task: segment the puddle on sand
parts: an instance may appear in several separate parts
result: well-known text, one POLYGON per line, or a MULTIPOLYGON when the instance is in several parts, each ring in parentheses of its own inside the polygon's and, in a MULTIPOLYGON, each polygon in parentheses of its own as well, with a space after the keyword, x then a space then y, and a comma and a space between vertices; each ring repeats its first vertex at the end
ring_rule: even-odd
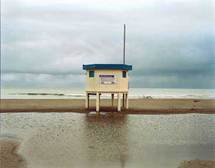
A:
POLYGON ((214 158, 214 145, 215 128, 214 123, 215 119, 215 115, 200 114, 172 115, 132 115, 108 114, 104 114, 97 116, 93 114, 55 113, 19 113, 11 114, 3 113, 1 117, 2 134, 7 133, 16 135, 23 140, 19 151, 27 161, 29 168, 67 168, 76 167, 80 168, 93 167, 97 168, 104 167, 135 167, 158 168, 164 167, 167 168, 177 168, 181 161, 197 159, 210 160, 214 158))

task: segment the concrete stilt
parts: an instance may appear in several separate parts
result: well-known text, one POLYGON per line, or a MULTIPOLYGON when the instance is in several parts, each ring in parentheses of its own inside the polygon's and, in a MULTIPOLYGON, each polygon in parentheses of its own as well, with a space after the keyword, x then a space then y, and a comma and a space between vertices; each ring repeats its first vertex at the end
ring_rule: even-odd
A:
POLYGON ((128 93, 126 93, 126 109, 130 108, 129 107, 128 97, 128 93))
POLYGON ((99 93, 99 107, 100 105, 101 100, 100 102, 101 99, 101 93, 99 93))
POLYGON ((122 101, 122 106, 124 109, 125 105, 125 94, 123 92, 122 101))
POLYGON ((114 94, 113 93, 111 94, 112 106, 114 106, 114 94))
POLYGON ((117 110, 120 111, 121 111, 121 93, 119 93, 117 94, 118 98, 118 103, 117 110))
POLYGON ((89 93, 86 93, 85 108, 88 109, 89 109, 89 93))
POLYGON ((100 98, 100 95, 97 91, 96 96, 96 112, 99 112, 100 100, 99 102, 100 98))

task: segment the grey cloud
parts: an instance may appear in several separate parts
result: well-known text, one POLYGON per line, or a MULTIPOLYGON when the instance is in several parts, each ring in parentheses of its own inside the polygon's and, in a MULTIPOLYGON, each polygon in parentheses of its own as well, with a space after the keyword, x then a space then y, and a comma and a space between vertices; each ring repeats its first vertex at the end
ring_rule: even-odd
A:
POLYGON ((3 73, 1 77, 1 81, 2 87, 28 87, 26 88, 33 87, 46 88, 71 87, 84 87, 83 84, 84 79, 82 75, 80 74, 75 75, 71 74, 62 75, 44 74, 24 73, 3 73))
MULTIPOLYGON (((68 75, 74 75, 78 78, 79 83, 83 85, 80 74, 82 71, 82 64, 93 63, 122 63, 122 24, 127 22, 127 38, 126 59, 128 64, 132 64, 134 69, 131 73, 132 76, 131 81, 132 86, 153 87, 190 87, 211 88, 214 83, 214 79, 215 55, 214 51, 215 42, 213 5, 211 1, 168 1, 151 5, 136 5, 132 4, 129 8, 129 3, 122 8, 116 6, 113 9, 95 4, 74 3, 68 4, 64 3, 60 4, 51 3, 49 0, 45 6, 42 2, 25 4, 26 1, 14 1, 17 3, 10 1, 4 1, 4 7, 2 13, 2 38, 1 57, 2 73, 18 77, 13 80, 3 80, 3 84, 12 85, 21 84, 22 79, 26 85, 33 85, 26 80, 32 76, 38 80, 37 84, 51 85, 48 76, 42 80, 37 76, 45 74, 52 76, 54 80, 53 85, 61 85, 56 81, 64 79, 69 80, 68 75), (202 78, 202 82, 197 82, 202 78)), ((68 85, 78 85, 72 79, 68 85)), ((121 1, 115 4, 121 4, 121 1)))

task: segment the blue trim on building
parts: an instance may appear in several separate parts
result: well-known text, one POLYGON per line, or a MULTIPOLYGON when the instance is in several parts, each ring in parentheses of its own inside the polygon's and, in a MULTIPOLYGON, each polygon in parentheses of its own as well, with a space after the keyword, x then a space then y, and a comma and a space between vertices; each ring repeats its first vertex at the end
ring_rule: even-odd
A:
POLYGON ((105 69, 120 70, 132 70, 132 65, 122 64, 90 64, 86 65, 83 65, 83 70, 90 70, 101 69, 105 69))

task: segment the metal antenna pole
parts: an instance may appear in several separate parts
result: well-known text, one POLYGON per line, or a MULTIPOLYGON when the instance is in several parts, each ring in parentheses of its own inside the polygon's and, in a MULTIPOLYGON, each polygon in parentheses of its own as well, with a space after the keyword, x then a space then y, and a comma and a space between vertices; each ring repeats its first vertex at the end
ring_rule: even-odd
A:
POLYGON ((123 47, 123 64, 125 64, 125 48, 126 34, 126 25, 124 23, 124 34, 123 47))

